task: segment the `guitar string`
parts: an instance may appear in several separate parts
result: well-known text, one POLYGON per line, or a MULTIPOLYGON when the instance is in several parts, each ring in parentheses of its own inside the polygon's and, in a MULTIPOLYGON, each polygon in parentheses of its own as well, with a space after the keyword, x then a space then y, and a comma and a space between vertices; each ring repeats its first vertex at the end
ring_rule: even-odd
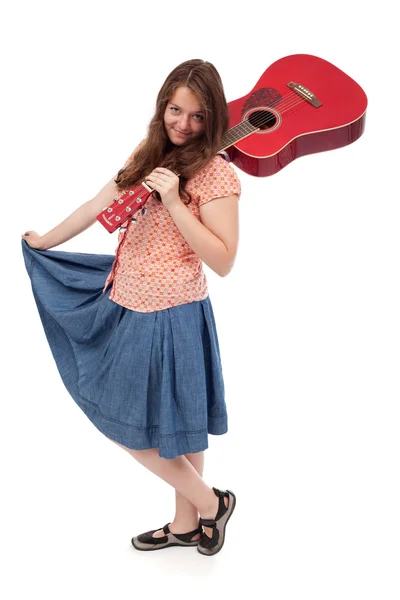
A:
MULTIPOLYGON (((272 113, 269 115, 261 115, 251 121, 249 119, 233 127, 224 137, 224 141, 230 142, 228 147, 237 141, 237 134, 242 135, 246 137, 260 129, 263 125, 267 125, 270 121, 272 123, 277 120, 276 114, 272 113), (249 125, 253 128, 249 132, 249 125)), ((280 116, 287 117, 303 105, 299 103, 295 103, 287 106, 285 112, 279 111, 280 116)), ((266 112, 265 108, 264 112, 266 112)))
MULTIPOLYGON (((251 122, 249 119, 233 127, 233 131, 227 133, 225 140, 226 142, 230 142, 228 147, 236 142, 237 134, 238 133, 244 137, 248 137, 252 133, 254 133, 262 127, 262 125, 265 125, 276 120, 276 115, 272 112, 269 116, 261 115, 251 122), (249 124, 253 129, 249 131, 249 124)), ((280 110, 279 113, 282 117, 287 117, 305 104, 297 102, 287 105, 284 110, 280 110)))
MULTIPOLYGON (((283 116, 284 112, 295 107, 300 106, 304 106, 306 99, 300 98, 296 95, 295 99, 288 98, 286 104, 276 101, 268 107, 260 107, 259 110, 266 112, 270 108, 274 108, 279 105, 279 113, 283 116)), ((248 122, 253 126, 257 127, 265 124, 277 118, 272 112, 272 116, 264 120, 263 116, 256 117, 251 123, 250 119, 246 119, 246 121, 242 122, 231 128, 237 131, 241 126, 245 127, 248 122)), ((284 115, 287 116, 287 114, 284 115)))
MULTIPOLYGON (((284 110, 291 104, 293 100, 297 101, 300 105, 302 103, 307 99, 297 94, 292 90, 290 89, 287 94, 282 96, 271 103, 270 107, 274 108, 273 107, 279 104, 281 109, 284 110)), ((269 107, 261 107, 266 109, 269 107)))
POLYGON ((281 98, 277 99, 278 100, 273 101, 269 107, 258 107, 261 109, 268 110, 268 108, 273 108, 279 105, 280 111, 282 113, 287 109, 293 106, 298 105, 302 105, 307 100, 292 91, 289 91, 289 93, 281 98))

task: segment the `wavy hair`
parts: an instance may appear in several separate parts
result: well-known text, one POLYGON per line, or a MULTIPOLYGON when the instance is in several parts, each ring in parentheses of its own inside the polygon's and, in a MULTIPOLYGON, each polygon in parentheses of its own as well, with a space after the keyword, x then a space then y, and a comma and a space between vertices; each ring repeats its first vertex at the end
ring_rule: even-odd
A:
MULTIPOLYGON (((149 124, 147 137, 135 152, 134 159, 118 172, 115 181, 119 190, 124 190, 133 186, 139 185, 152 170, 157 167, 169 168, 180 174, 179 194, 191 202, 191 195, 185 190, 186 182, 205 166, 218 152, 221 148, 223 135, 227 131, 229 123, 228 109, 222 82, 219 74, 213 64, 199 59, 193 59, 184 62, 179 65, 168 75, 157 96, 155 113, 149 124), (204 132, 181 146, 175 145, 170 141, 164 126, 164 115, 167 105, 175 91, 179 87, 187 87, 196 95, 202 107, 204 114, 204 132)), ((160 198, 159 194, 155 193, 156 197, 160 198)))

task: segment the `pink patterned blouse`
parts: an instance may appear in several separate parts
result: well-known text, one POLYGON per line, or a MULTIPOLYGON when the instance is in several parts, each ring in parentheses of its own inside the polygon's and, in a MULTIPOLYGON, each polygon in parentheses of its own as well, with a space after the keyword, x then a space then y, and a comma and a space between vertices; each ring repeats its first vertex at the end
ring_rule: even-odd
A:
MULTIPOLYGON (((130 220, 126 229, 120 228, 115 260, 104 287, 103 294, 112 281, 113 283, 109 298, 115 302, 131 310, 142 312, 152 312, 191 302, 205 299, 208 294, 208 287, 201 259, 195 254, 182 235, 164 205, 150 196, 143 208, 135 213, 134 218, 138 221, 130 220)), ((191 194, 192 200, 186 207, 200 220, 200 206, 217 198, 229 196, 234 194, 240 197, 241 188, 239 179, 233 167, 218 154, 206 166, 187 182, 186 188, 191 194)), ((132 159, 132 154, 124 166, 132 159)), ((116 198, 123 194, 123 189, 116 198)))

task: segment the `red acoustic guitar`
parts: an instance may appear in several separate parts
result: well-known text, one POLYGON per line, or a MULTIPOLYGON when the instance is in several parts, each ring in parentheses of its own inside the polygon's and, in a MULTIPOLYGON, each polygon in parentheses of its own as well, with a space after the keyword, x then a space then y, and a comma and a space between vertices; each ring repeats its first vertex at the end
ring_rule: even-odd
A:
MULTIPOLYGON (((362 88, 344 72, 325 60, 311 55, 299 54, 285 57, 275 62, 266 70, 252 90, 240 99, 228 103, 230 122, 230 129, 226 132, 220 151, 225 151, 232 163, 245 172, 254 176, 271 176, 300 156, 338 148, 352 143, 362 135, 365 125, 367 98, 362 88)), ((144 183, 131 188, 98 215, 97 219, 109 232, 113 232, 144 205, 153 190, 144 183)))

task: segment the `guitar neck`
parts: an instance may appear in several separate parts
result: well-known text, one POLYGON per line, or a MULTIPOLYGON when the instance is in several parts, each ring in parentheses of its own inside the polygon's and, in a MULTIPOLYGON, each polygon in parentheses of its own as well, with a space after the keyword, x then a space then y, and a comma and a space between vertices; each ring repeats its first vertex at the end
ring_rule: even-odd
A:
POLYGON ((249 120, 245 120, 229 129, 224 135, 222 141, 222 146, 219 151, 220 152, 225 150, 234 144, 256 132, 259 128, 252 125, 249 120))

